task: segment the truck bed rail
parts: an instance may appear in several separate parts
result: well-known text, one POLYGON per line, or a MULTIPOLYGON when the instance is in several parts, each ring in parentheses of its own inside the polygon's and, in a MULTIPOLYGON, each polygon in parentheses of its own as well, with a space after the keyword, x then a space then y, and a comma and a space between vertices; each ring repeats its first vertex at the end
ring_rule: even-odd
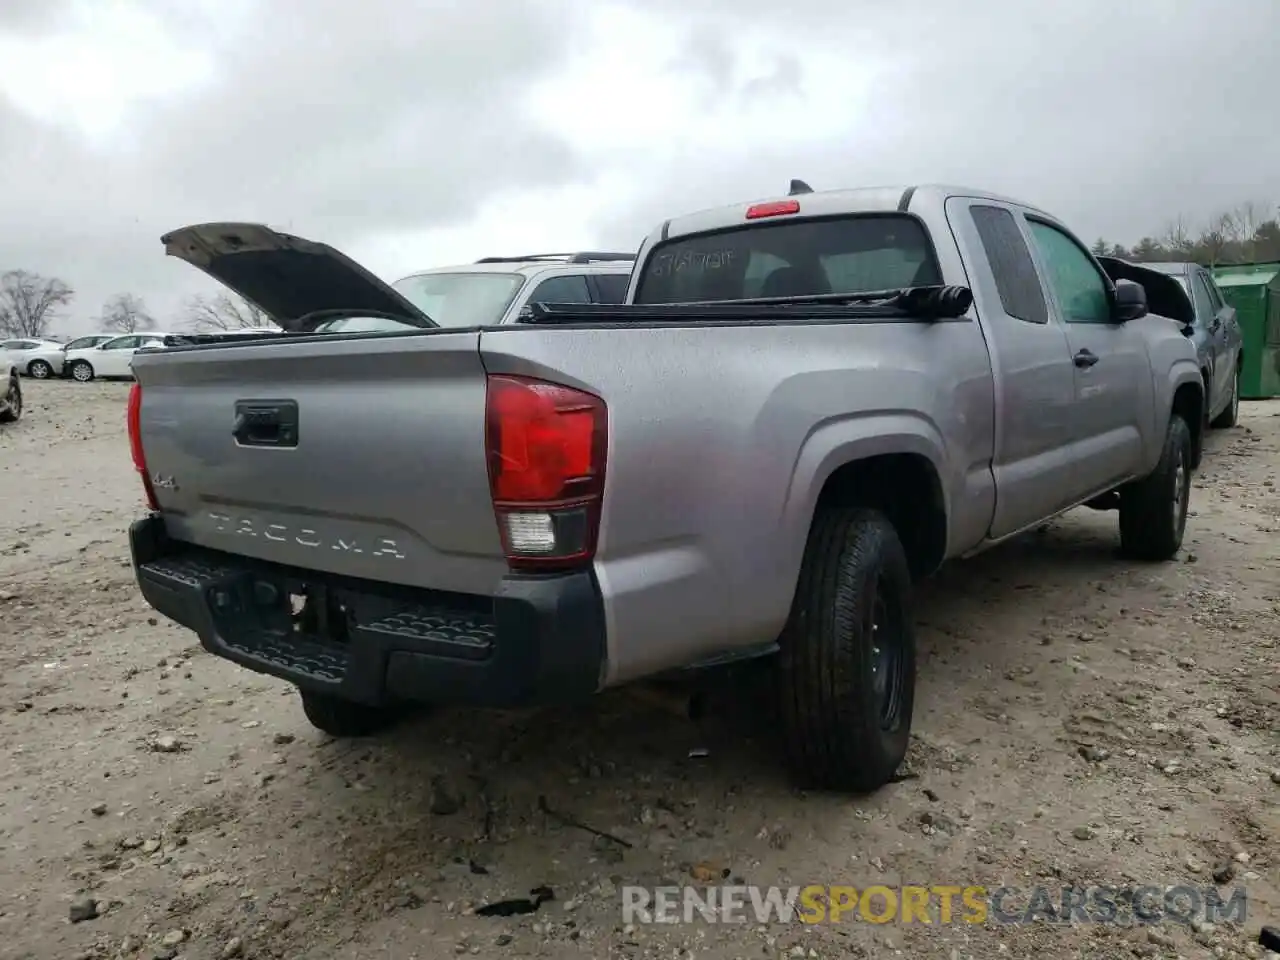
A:
POLYGON ((966 314, 973 301, 971 290, 962 286, 936 286, 877 291, 854 294, 833 294, 798 297, 668 304, 565 304, 531 303, 529 313, 517 322, 536 325, 605 324, 686 324, 690 322, 721 323, 763 323, 807 320, 811 321, 926 322, 957 319, 966 314))

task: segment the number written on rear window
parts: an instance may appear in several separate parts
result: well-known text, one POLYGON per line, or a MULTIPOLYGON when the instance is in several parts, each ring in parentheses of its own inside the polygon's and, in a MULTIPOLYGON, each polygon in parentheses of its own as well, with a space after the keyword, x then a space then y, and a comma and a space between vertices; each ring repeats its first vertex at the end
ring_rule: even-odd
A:
POLYGON ((918 220, 901 214, 876 214, 753 225, 715 232, 675 238, 657 246, 642 267, 635 302, 653 304, 858 293, 939 284, 941 275, 928 237, 918 220))

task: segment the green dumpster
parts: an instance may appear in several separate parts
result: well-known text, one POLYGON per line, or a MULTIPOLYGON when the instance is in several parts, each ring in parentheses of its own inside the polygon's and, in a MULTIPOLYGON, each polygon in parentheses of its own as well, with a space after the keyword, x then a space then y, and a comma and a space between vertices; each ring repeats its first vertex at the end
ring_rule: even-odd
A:
POLYGON ((1244 359, 1240 382, 1241 399, 1262 399, 1280 396, 1280 263, 1217 266, 1213 271, 1216 282, 1227 302, 1236 309, 1243 337, 1244 359))

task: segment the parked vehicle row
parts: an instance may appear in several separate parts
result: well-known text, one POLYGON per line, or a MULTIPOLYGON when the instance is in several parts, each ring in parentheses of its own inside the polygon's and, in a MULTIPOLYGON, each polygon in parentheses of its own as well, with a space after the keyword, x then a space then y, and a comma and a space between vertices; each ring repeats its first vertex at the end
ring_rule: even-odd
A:
POLYGON ((1100 261, 1052 214, 988 192, 933 186, 815 193, 797 181, 788 195, 674 217, 653 230, 630 264, 623 304, 529 293, 529 268, 494 262, 446 281, 432 272, 387 285, 335 249, 254 224, 196 224, 163 237, 167 253, 186 260, 265 310, 282 329, 275 337, 174 337, 168 349, 137 354, 127 417, 132 452, 150 509, 129 531, 139 589, 156 611, 193 630, 211 653, 296 684, 310 722, 336 736, 370 734, 394 721, 404 704, 510 704, 573 700, 619 684, 742 658, 772 657, 778 682, 782 735, 797 778, 814 786, 868 791, 889 781, 905 756, 912 720, 916 658, 910 586, 946 561, 977 553, 1078 506, 1118 511, 1121 549, 1136 561, 1169 561, 1181 547, 1205 420, 1207 378, 1183 323, 1150 312, 1147 289, 1168 294, 1168 276, 1133 264, 1100 261))

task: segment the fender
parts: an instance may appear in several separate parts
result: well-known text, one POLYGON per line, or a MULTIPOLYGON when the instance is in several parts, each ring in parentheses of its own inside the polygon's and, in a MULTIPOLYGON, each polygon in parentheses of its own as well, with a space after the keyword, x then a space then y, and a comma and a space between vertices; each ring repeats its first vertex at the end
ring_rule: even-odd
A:
POLYGON ((1193 386, 1200 399, 1201 415, 1198 422, 1189 422, 1187 426, 1191 432, 1193 448, 1197 457, 1202 445, 1209 396, 1197 358, 1193 359, 1180 358, 1173 361, 1168 370, 1163 402, 1156 407, 1156 415, 1164 418, 1155 423, 1151 434, 1155 448, 1148 453, 1149 468, 1154 468, 1160 457, 1167 424, 1174 411, 1174 402, 1177 391, 1185 385, 1193 386))
POLYGON ((819 422, 804 439, 794 465, 781 520, 785 546, 781 569, 790 581, 797 579, 818 497, 825 483, 841 467, 857 461, 888 454, 915 454, 927 459, 939 479, 944 510, 948 519, 948 541, 952 538, 954 486, 958 479, 948 467, 950 460, 941 431, 927 415, 912 411, 875 411, 845 415, 819 422))

